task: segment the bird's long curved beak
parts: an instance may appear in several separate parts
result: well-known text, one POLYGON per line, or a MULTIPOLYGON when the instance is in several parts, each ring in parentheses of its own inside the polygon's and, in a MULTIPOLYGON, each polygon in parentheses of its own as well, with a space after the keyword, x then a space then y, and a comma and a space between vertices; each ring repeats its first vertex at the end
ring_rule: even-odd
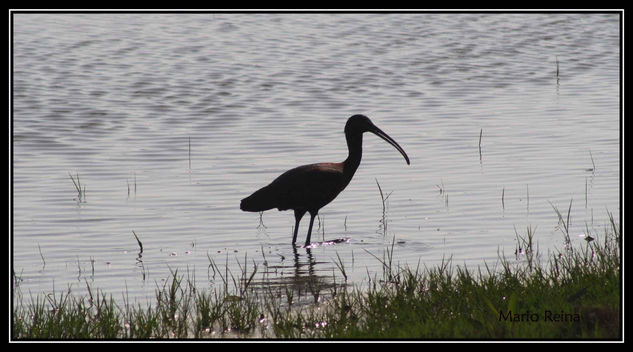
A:
POLYGON ((410 165, 410 161, 406 153, 400 145, 393 139, 380 129, 376 126, 374 125, 368 130, 371 132, 375 134, 380 137, 393 146, 402 154, 406 161, 408 165, 410 165))

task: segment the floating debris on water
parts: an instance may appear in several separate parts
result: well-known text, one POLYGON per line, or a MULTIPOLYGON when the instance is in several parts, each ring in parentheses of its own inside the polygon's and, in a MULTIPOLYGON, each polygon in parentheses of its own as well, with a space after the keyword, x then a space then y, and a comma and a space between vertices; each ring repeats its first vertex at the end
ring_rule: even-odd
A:
POLYGON ((314 248, 322 246, 327 246, 336 244, 341 243, 348 243, 351 241, 351 237, 345 237, 343 238, 339 238, 331 240, 319 242, 313 242, 311 243, 307 246, 301 246, 304 248, 314 248))

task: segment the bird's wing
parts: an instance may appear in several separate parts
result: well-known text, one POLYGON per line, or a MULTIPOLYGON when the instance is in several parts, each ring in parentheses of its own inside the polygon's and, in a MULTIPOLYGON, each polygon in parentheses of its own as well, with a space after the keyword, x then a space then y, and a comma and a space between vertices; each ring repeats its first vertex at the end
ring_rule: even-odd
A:
POLYGON ((278 195, 279 209, 290 209, 303 208, 308 210, 313 209, 317 210, 332 201, 340 192, 344 187, 343 174, 341 169, 335 167, 330 164, 312 164, 296 168, 282 175, 273 183, 278 191, 278 195))

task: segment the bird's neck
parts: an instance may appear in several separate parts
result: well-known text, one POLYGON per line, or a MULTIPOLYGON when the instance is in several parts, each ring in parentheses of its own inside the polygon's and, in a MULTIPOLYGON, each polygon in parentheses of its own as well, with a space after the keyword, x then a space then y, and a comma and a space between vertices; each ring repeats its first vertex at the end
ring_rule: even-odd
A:
POLYGON ((348 151, 349 153, 347 158, 344 162, 344 173, 350 180, 356 171, 360 163, 362 156, 362 133, 357 134, 346 134, 346 138, 348 147, 348 151))

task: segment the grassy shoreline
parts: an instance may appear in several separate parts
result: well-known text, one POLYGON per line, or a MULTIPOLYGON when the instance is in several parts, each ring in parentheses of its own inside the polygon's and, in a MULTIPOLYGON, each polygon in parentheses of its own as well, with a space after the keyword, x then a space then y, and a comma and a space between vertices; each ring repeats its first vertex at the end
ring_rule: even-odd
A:
MULTIPOLYGON (((146 306, 115 303, 113 298, 88 287, 88 297, 74 297, 71 291, 31 297, 26 301, 20 296, 14 304, 12 315, 12 340, 74 339, 206 339, 210 338, 303 339, 561 339, 603 339, 618 340, 622 338, 621 243, 620 228, 610 215, 611 225, 603 234, 591 233, 590 240, 578 247, 566 246, 543 261, 532 245, 533 232, 529 227, 525 236, 517 233, 517 263, 511 263, 500 255, 501 270, 493 270, 485 265, 476 271, 454 265, 448 260, 437 267, 426 269, 392 266, 388 248, 384 257, 382 278, 371 280, 367 288, 361 289, 344 285, 329 287, 328 298, 324 299, 315 293, 315 304, 300 304, 290 288, 257 286, 253 282, 257 270, 248 273, 245 265, 241 274, 236 277, 231 274, 223 276, 224 287, 204 292, 198 291, 189 279, 175 271, 162 288, 157 288, 155 302, 146 306)), ((222 272, 212 261, 215 270, 222 272)))

